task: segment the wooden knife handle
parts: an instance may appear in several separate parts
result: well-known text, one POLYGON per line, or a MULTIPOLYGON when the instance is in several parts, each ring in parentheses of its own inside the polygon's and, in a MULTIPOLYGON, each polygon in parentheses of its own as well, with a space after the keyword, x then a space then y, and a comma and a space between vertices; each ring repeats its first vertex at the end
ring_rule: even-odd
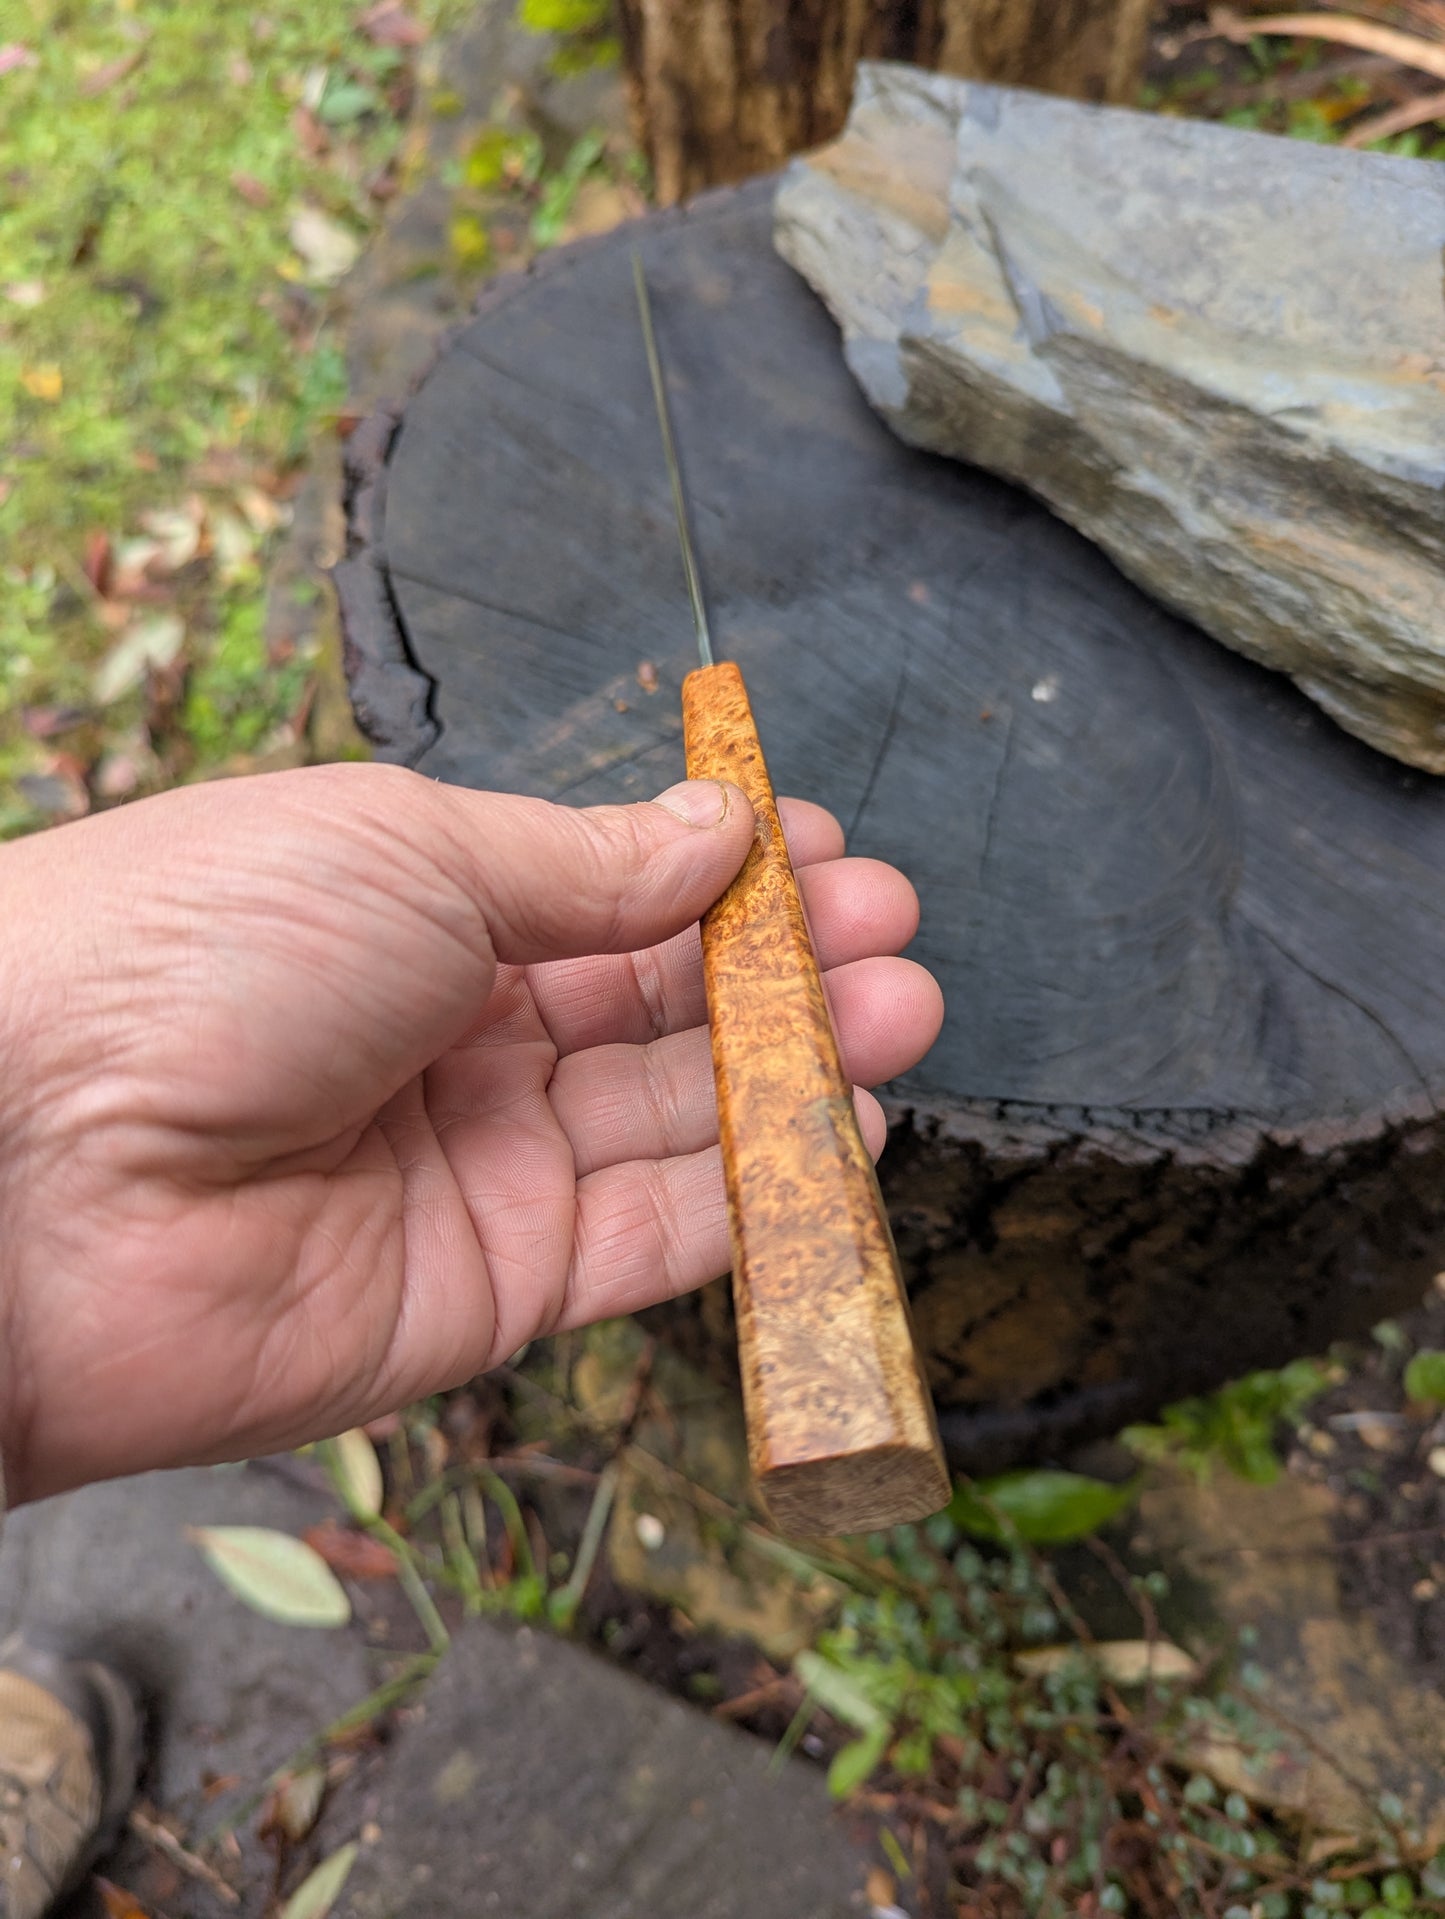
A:
POLYGON ((692 671, 683 687, 688 776, 730 780, 748 794, 757 815, 755 842, 738 877, 702 922, 702 944, 732 1245, 734 1294, 751 1465, 760 1492, 779 1529, 799 1537, 869 1531, 922 1518, 946 1504, 951 1493, 928 1389, 921 1372, 887 1216, 844 1073, 774 796, 741 673, 731 662, 692 671))

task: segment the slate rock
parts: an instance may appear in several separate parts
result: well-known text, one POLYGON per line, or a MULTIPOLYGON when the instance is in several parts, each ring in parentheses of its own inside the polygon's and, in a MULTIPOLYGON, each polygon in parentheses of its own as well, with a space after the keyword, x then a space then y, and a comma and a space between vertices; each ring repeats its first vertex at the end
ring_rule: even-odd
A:
POLYGON ((791 168, 777 196, 776 243, 839 320, 849 364, 877 411, 908 442, 982 465, 1029 487, 1153 595, 1241 653, 1286 673, 1343 726, 1401 761, 1445 772, 1445 521, 1445 308, 1442 304, 1445 168, 877 65, 863 68, 845 134, 791 168))
POLYGON ((866 1863, 827 1797, 821 1772, 798 1763, 771 1777, 768 1746, 664 1696, 578 1647, 538 1633, 475 1622, 459 1634, 394 1745, 375 1819, 382 1837, 359 1858, 334 1919, 397 1919, 404 1913, 440 1919, 697 1919, 854 1919, 868 1908, 862 1895, 866 1863))

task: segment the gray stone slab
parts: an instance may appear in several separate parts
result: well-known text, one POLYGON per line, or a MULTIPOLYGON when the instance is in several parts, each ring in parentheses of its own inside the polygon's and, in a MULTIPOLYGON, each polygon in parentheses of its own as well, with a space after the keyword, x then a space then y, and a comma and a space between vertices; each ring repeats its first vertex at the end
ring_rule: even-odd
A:
POLYGON ((850 365, 873 404, 906 441, 988 467, 1029 487, 1156 597, 1248 656, 1285 672, 1338 722, 1384 752, 1435 772, 1445 771, 1445 630, 1439 581, 1445 562, 1445 341, 1441 295, 1445 170, 1432 163, 1347 151, 1210 124, 1106 108, 888 67, 863 68, 845 136, 791 168, 778 197, 778 243, 840 320, 850 365))
MULTIPOLYGON (((768 1747, 652 1690, 578 1647, 542 1634, 477 1622, 463 1629, 419 1700, 402 1711, 398 1735, 332 1797, 310 1850, 318 1855, 361 1835, 364 1845, 338 1919, 498 1914, 523 1919, 842 1919, 861 1910, 864 1865, 814 1768, 799 1763, 770 1779, 768 1747)), ((365 1697, 384 1675, 375 1639, 411 1644, 391 1586, 352 1588, 357 1617, 349 1628, 315 1631, 276 1624, 249 1610, 214 1579, 186 1532, 201 1524, 263 1525, 298 1534, 336 1507, 304 1461, 278 1460, 257 1465, 152 1475, 85 1489, 11 1514, 0 1542, 0 1632, 16 1627, 88 1640, 138 1674, 157 1707, 147 1791, 191 1845, 251 1800, 266 1778, 313 1735, 365 1697), (236 1777, 230 1794, 215 1795, 215 1779, 236 1777)), ((251 1818, 224 1870, 243 1895, 237 1919, 271 1910, 275 1862, 256 1840, 251 1818)), ((228 1912, 202 1884, 189 1879, 164 1909, 210 1919, 228 1912)), ((147 1849, 132 1839, 113 1871, 121 1882, 144 1889, 147 1849)), ((305 1871, 310 1853, 288 1866, 284 1888, 305 1871)))
POLYGON ((377 1817, 383 1837, 361 1856, 336 1919, 478 1919, 493 1912, 509 1919, 843 1919, 866 1912, 863 1857, 828 1801, 820 1772, 795 1765, 770 1778, 767 1746, 650 1690, 581 1648, 528 1631, 476 1623, 459 1636, 430 1684, 424 1705, 394 1743, 377 1817))

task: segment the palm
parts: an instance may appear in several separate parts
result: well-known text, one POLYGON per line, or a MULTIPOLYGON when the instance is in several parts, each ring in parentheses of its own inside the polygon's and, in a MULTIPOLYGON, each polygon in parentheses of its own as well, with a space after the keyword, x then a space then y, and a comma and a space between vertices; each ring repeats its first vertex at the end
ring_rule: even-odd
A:
MULTIPOLYGON (((631 1310, 700 1283, 727 1267, 726 1226, 696 928, 635 954, 499 965, 493 952, 545 944, 519 923, 485 924, 442 859, 418 876, 405 841, 379 846, 356 794, 389 784, 370 768, 328 816, 321 785, 236 787, 217 826, 209 814, 198 862, 179 858, 139 904, 125 879, 133 848, 118 858, 126 926, 122 1040, 100 1012, 119 1066, 96 1075, 78 1113, 61 1105, 19 1217, 35 1269, 16 1290, 29 1301, 21 1457, 46 1460, 23 1480, 32 1494, 108 1469, 260 1452, 333 1431, 470 1376, 540 1333, 631 1310), (265 903, 226 882, 233 854, 213 843, 223 830, 255 865, 247 802, 259 787, 266 804, 265 903)), ((913 896, 899 876, 871 862, 841 860, 837 825, 817 808, 792 806, 787 819, 849 1069, 860 1082, 890 1077, 923 1051, 937 1023, 936 992, 921 970, 885 957, 913 933, 913 896)), ((875 1105, 865 1115, 876 1148, 883 1128, 875 1105)), ((106 912, 88 871, 90 917, 106 912)), ((125 819, 95 821, 123 843, 125 819)))

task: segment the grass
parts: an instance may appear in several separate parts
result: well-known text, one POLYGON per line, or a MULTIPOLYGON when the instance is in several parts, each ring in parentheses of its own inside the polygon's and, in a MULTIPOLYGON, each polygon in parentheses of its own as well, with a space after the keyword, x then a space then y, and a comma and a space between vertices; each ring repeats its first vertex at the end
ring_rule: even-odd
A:
MULTIPOLYGON (((327 289, 369 234, 398 182, 403 114, 414 86, 415 47, 372 37, 331 0, 283 0, 255 9, 158 0, 21 0, 6 14, 6 38, 19 60, 0 76, 0 611, 0 832, 40 823, 58 809, 36 802, 69 731, 56 716, 87 715, 121 740, 135 734, 140 790, 253 751, 295 711, 306 677, 303 662, 268 658, 259 613, 263 560, 309 445, 336 425, 346 392, 345 364, 328 324, 327 289), (129 686, 97 715, 93 677, 100 660, 161 605, 184 621, 177 723, 155 755, 144 685, 129 686), (155 526, 182 536, 156 551, 155 526)), ((418 0, 416 22, 428 34, 459 16, 459 0, 418 0)))

